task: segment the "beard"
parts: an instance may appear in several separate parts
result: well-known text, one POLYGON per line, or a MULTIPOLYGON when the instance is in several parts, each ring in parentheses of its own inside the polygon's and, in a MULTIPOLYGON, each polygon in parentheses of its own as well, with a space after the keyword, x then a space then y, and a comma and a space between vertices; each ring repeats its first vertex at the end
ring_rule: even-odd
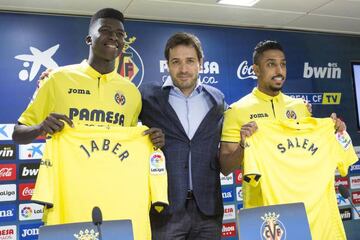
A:
POLYGON ((281 91, 283 87, 284 86, 270 86, 270 88, 269 86, 270 90, 275 91, 281 91))

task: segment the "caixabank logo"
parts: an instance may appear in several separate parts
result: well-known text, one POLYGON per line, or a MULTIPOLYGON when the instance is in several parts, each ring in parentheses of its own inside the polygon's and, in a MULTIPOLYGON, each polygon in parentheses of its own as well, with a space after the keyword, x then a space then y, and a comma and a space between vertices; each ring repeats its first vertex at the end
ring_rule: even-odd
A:
POLYGON ((12 135, 15 124, 0 124, 0 140, 12 140, 12 135))
POLYGON ((136 37, 132 37, 127 40, 125 40, 125 45, 122 51, 117 60, 118 66, 118 72, 121 76, 135 84, 138 88, 140 86, 143 80, 144 76, 144 65, 141 57, 139 53, 132 47, 130 45, 134 43, 136 39, 136 37))
POLYGON ((45 143, 30 143, 32 144, 20 145, 19 146, 19 158, 20 160, 33 159, 41 159, 43 155, 45 143))

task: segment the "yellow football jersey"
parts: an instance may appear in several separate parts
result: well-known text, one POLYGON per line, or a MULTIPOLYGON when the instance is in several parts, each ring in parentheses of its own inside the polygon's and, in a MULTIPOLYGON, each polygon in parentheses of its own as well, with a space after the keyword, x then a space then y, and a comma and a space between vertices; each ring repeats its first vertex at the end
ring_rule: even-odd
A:
POLYGON ((45 152, 41 164, 32 200, 52 206, 46 209, 44 215, 44 222, 48 225, 91 221, 91 213, 94 206, 100 207, 104 220, 132 219, 134 238, 138 240, 151 239, 149 212, 151 205, 161 205, 168 204, 167 189, 167 176, 164 156, 160 150, 155 151, 149 137, 141 134, 148 128, 144 126, 138 127, 122 127, 118 126, 102 127, 96 127, 77 125, 73 128, 67 127, 48 140, 45 152))
POLYGON ((106 74, 101 74, 94 69, 84 60, 81 64, 71 65, 59 68, 53 71, 48 78, 39 82, 40 87, 35 93, 33 99, 17 121, 28 126, 36 125, 42 122, 49 114, 54 112, 66 115, 75 122, 91 122, 98 125, 107 125, 136 126, 141 108, 141 96, 137 88, 134 84, 120 76, 116 71, 106 74))
POLYGON ((304 202, 310 226, 313 240, 336 239, 346 239, 344 230, 338 208, 334 184, 334 174, 337 167, 342 176, 346 175, 349 166, 358 160, 349 136, 346 132, 334 134, 334 121, 329 118, 320 119, 312 118, 304 118, 300 120, 290 120, 282 121, 276 120, 258 121, 259 130, 246 140, 244 158, 244 180, 254 186, 260 183, 262 193, 260 197, 264 205, 282 204, 287 203, 304 202))
MULTIPOLYGON (((255 87, 252 92, 231 105, 229 109, 225 111, 223 128, 222 132, 221 141, 226 142, 232 142, 236 143, 240 142, 240 130, 243 125, 251 121, 256 121, 262 119, 278 119, 282 120, 289 119, 300 119, 304 117, 308 117, 311 115, 302 99, 296 99, 288 96, 282 93, 274 97, 264 94, 255 87)), ((257 196, 261 195, 261 191, 260 186, 255 188, 251 187, 250 188, 246 182, 243 185, 243 202, 245 208, 262 206, 263 204, 257 196)))

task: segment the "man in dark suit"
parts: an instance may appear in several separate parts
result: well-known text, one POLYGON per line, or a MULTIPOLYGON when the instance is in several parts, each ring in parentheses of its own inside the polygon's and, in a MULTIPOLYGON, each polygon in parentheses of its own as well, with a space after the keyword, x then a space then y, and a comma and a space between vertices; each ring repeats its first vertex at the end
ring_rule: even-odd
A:
POLYGON ((169 38, 165 50, 165 55, 171 77, 162 84, 148 84, 141 87, 143 106, 140 118, 142 123, 150 127, 160 128, 165 134, 165 145, 162 149, 166 158, 166 166, 168 174, 168 190, 170 206, 165 211, 159 214, 154 211, 151 215, 152 233, 153 239, 162 240, 208 239, 213 240, 221 238, 223 208, 219 175, 220 169, 218 154, 218 148, 225 105, 223 93, 213 87, 201 84, 198 77, 203 61, 203 53, 200 41, 196 36, 188 33, 177 33, 169 38))

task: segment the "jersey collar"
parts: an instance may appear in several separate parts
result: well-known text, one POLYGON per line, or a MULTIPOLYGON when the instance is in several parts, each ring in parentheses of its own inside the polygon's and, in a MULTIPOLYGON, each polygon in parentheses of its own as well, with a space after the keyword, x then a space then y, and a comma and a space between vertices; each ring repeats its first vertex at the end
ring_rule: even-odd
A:
POLYGON ((106 74, 102 74, 100 73, 88 64, 87 60, 86 59, 82 61, 80 65, 81 65, 81 69, 88 75, 92 77, 92 78, 99 79, 109 80, 114 78, 117 74, 117 72, 115 68, 114 71, 111 72, 106 74))
POLYGON ((279 94, 276 96, 270 96, 262 92, 256 87, 255 87, 252 92, 255 96, 267 102, 272 101, 278 102, 282 102, 283 100, 283 95, 280 91, 279 94))

